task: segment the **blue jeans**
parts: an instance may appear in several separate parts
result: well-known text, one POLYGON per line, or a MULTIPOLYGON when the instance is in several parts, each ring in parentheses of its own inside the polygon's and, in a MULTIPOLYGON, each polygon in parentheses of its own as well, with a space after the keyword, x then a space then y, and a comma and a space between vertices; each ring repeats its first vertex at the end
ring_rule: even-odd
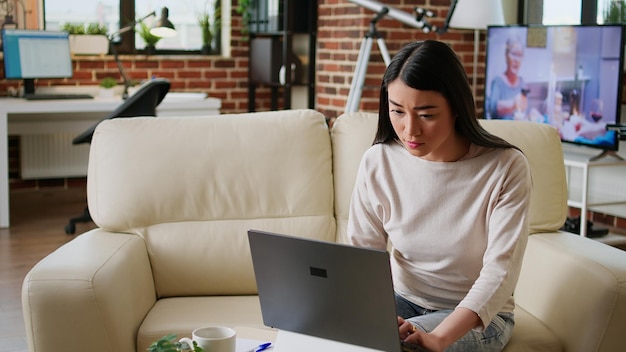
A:
MULTIPOLYGON (((514 324, 514 318, 512 313, 499 313, 492 321, 488 327, 481 332, 471 330, 447 349, 446 352, 495 351, 502 351, 508 342, 511 336, 514 324)), ((409 321, 418 328, 426 332, 430 332, 442 322, 453 310, 430 310, 415 304, 396 294, 396 300, 397 314, 403 318, 409 321)))

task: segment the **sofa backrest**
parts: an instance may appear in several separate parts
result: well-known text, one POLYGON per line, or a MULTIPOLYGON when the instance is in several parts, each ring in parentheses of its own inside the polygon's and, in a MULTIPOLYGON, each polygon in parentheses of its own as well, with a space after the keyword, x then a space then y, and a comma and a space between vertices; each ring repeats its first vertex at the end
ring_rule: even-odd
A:
POLYGON ((333 172, 335 192, 335 214, 337 225, 337 242, 344 243, 348 243, 347 234, 347 223, 349 212, 349 207, 359 165, 363 154, 372 144, 377 128, 378 114, 359 112, 352 112, 341 115, 337 118, 334 123, 331 130, 331 136, 333 152, 333 172))
POLYGON ((557 130, 549 125, 523 121, 485 120, 479 120, 486 130, 504 139, 520 148, 528 159, 531 171, 532 185, 529 222, 530 226, 530 233, 552 232, 556 231, 562 227, 566 219, 568 206, 567 205, 568 193, 562 146, 557 130))
POLYGON ((183 118, 136 118, 108 120, 98 125, 91 145, 88 178, 88 204, 95 223, 107 231, 135 233, 145 239, 159 297, 205 295, 256 294, 256 288, 247 239, 247 229, 256 229, 334 241, 336 231, 333 210, 332 157, 329 132, 323 115, 312 110, 284 111, 183 118))
MULTIPOLYGON (((479 120, 485 129, 519 147, 527 157, 531 170, 533 186, 531 193, 530 218, 530 233, 551 232, 559 229, 564 223, 567 212, 567 187, 561 142, 555 129, 547 125, 518 121, 479 120)), ((331 132, 333 147, 333 159, 335 191, 335 213, 337 224, 337 242, 347 242, 346 231, 350 199, 361 157, 365 150, 371 146, 376 132, 378 117, 375 113, 352 112, 339 116, 333 125, 331 132)))

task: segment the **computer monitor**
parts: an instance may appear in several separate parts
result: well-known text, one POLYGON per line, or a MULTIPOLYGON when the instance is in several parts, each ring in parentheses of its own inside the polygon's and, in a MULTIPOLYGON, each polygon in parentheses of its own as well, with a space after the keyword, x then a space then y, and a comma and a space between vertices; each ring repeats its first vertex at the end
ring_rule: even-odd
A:
POLYGON ((2 29, 2 40, 4 55, 4 70, 6 79, 24 79, 24 94, 34 94, 34 80, 41 78, 71 78, 73 74, 72 63, 69 42, 69 33, 61 31, 49 31, 18 29, 2 29))
POLYGON ((524 26, 490 26, 487 31, 485 115, 487 119, 519 119, 550 124, 557 129, 563 142, 609 151, 618 151, 619 141, 616 132, 606 127, 620 123, 625 36, 624 25, 529 25, 524 26))

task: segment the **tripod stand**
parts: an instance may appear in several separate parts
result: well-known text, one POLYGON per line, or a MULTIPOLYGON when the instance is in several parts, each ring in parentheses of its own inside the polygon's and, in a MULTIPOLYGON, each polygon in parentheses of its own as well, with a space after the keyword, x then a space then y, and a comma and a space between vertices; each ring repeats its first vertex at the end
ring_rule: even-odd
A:
POLYGON ((361 97, 369 59, 373 44, 373 40, 376 39, 379 48, 385 64, 387 67, 389 64, 391 59, 384 40, 376 30, 376 23, 381 19, 389 12, 388 8, 383 7, 370 22, 369 32, 365 34, 361 45, 359 54, 345 110, 345 112, 353 112, 358 110, 359 104, 361 97))

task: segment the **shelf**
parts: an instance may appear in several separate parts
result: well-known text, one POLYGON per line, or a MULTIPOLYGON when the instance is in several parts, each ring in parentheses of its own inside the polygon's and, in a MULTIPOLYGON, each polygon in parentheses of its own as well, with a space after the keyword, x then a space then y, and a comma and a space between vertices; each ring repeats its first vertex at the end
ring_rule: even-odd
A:
POLYGON ((248 109, 251 113, 257 110, 257 87, 270 88, 271 110, 290 109, 294 107, 294 101, 300 102, 304 99, 307 103, 306 108, 315 108, 315 68, 317 17, 317 0, 257 0, 255 4, 255 8, 251 13, 249 62, 248 109), (307 89, 295 89, 302 86, 307 89))
MULTIPOLYGON (((568 206, 581 209, 581 224, 587 223, 588 210, 606 213, 598 210, 603 209, 621 209, 621 211, 626 212, 626 194, 620 194, 618 187, 605 187, 601 190, 590 190, 590 185, 592 178, 597 182, 596 177, 604 178, 613 176, 615 179, 617 171, 607 172, 603 174, 598 173, 605 169, 611 170, 617 167, 622 167, 626 168, 626 161, 617 158, 611 155, 599 159, 595 159, 588 154, 574 153, 568 152, 564 150, 564 162, 566 170, 568 193, 568 206), (572 169, 581 169, 576 174, 572 169)), ((581 236, 586 236, 587 229, 586 226, 581 226, 581 236)))
MULTIPOLYGON (((607 234, 602 236, 596 237, 589 237, 589 239, 608 245, 615 247, 626 247, 626 235, 618 234, 610 232, 607 234)), ((569 232, 563 232, 574 236, 578 236, 577 234, 569 232)), ((603 227, 601 224, 599 227, 603 227)))
POLYGON ((607 215, 626 219, 626 203, 622 203, 620 204, 598 205, 589 206, 589 210, 607 215))
POLYGON ((626 245, 626 236, 612 233, 607 234, 607 235, 595 238, 591 238, 597 241, 608 245, 615 246, 626 245))
MULTIPOLYGON (((587 204, 588 207, 606 206, 619 204, 626 203, 626 196, 621 196, 621 199, 619 195, 611 194, 600 194, 596 192, 588 195, 587 204)), ((581 188, 575 188, 571 185, 568 190, 569 195, 568 204, 570 206, 580 208, 582 205, 582 201, 583 193, 581 188)))

